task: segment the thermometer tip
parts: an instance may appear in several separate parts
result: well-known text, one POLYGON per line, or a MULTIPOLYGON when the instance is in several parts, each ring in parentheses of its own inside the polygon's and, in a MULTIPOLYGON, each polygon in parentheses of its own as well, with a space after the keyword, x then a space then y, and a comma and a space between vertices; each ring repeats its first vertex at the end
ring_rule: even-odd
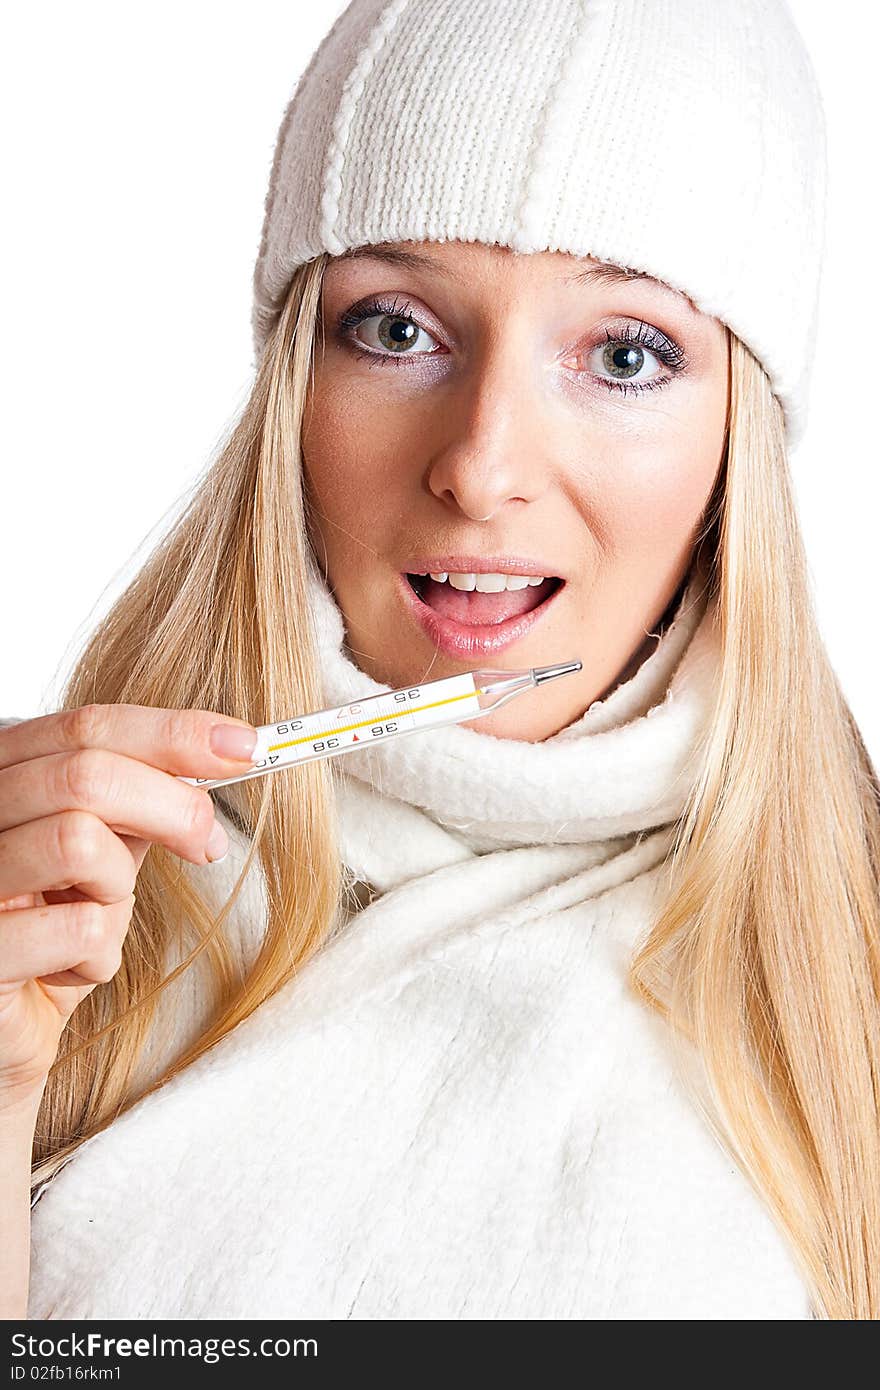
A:
POLYGON ((534 683, 537 685, 560 676, 576 672, 582 669, 581 661, 576 661, 537 668, 533 668, 534 683))

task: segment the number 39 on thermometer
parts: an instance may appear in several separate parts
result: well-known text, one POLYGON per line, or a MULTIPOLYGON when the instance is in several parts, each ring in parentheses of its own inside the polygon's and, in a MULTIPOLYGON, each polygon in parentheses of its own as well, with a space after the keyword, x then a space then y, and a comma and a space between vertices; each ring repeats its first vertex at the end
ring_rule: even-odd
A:
POLYGON ((325 758, 375 745, 378 741, 483 716, 518 694, 550 680, 581 669, 580 661, 520 671, 480 670, 388 692, 348 704, 257 727, 258 738, 253 757, 255 765, 246 773, 224 779, 184 778, 178 779, 206 789, 257 777, 280 768, 318 758, 325 758))

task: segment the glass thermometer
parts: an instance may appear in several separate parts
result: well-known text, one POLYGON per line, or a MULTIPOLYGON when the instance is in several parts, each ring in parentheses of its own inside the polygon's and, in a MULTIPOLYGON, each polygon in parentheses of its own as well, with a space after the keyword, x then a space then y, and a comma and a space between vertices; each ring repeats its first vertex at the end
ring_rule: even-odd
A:
POLYGON ((178 779, 207 790, 264 775, 287 766, 371 747, 382 741, 481 716, 494 711, 521 692, 582 669, 581 661, 515 671, 479 670, 384 693, 348 704, 257 727, 257 743, 252 756, 255 766, 243 774, 219 779, 183 777, 178 779))

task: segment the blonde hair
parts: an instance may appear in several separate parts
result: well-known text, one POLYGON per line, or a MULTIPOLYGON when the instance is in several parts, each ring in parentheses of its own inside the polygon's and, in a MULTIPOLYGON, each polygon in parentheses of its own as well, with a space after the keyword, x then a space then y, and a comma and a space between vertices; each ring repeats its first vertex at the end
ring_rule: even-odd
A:
MULTIPOLYGON (((760 365, 732 333, 728 448, 699 550, 710 547, 710 578, 722 631, 723 664, 704 765, 675 836, 663 910, 632 964, 632 985, 702 1060, 708 1082, 706 1116, 759 1191, 791 1243, 819 1317, 854 1319, 880 1316, 880 1127, 877 1120, 880 1084, 880 790, 870 759, 825 653, 813 610, 792 495, 781 410, 760 365)), ((282 710, 320 707, 319 667, 306 593, 307 513, 300 444, 319 322, 324 255, 297 270, 241 417, 185 511, 85 646, 64 689, 60 709, 116 702, 211 709, 264 724, 282 710)), ((135 908, 118 973, 87 996, 74 1015, 44 1090, 34 1151, 33 1186, 45 1182, 90 1137, 200 1056, 286 983, 327 941, 352 888, 335 839, 332 763, 318 762, 236 786, 250 851, 229 901, 216 913, 172 854, 153 844, 138 875, 135 908), (206 1028, 145 1087, 132 1084, 161 999, 204 952, 214 996, 206 1028), (267 914, 261 946, 249 972, 237 968, 222 928, 256 856, 265 877, 267 914), (191 950, 169 974, 172 951, 189 934, 191 950)))

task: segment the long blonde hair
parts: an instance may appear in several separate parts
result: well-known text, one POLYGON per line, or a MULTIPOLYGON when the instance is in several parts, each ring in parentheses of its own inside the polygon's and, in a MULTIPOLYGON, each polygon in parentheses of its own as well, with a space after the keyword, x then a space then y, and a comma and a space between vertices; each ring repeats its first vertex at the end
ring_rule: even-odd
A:
MULTIPOLYGON (((729 442, 700 549, 710 548, 710 578, 722 631, 723 664, 704 765, 675 836, 663 909, 632 965, 632 984, 703 1060, 712 1106, 707 1115, 790 1239, 820 1318, 873 1318, 880 1315, 880 970, 880 789, 866 749, 825 653, 813 609, 791 488, 781 410, 761 366, 731 332, 729 442)), ((66 684, 59 708, 120 702, 172 708, 195 707, 269 723, 279 710, 320 707, 319 666, 305 593, 308 512, 299 445, 320 321, 324 255, 298 269, 240 418, 186 509, 86 644, 66 684)), ((352 886, 335 840, 332 763, 316 762, 237 786, 249 853, 230 899, 216 912, 174 855, 153 844, 138 875, 134 913, 117 975, 94 989, 76 1010, 44 1090, 34 1152, 33 1187, 48 1180, 86 1140, 202 1054, 286 983, 328 940, 352 886), (204 955, 213 996, 206 1028, 145 1087, 132 1084, 161 1000, 204 955), (250 972, 237 967, 223 928, 255 856, 266 882, 266 927, 250 972), (173 950, 186 937, 191 950, 169 973, 173 950)))

